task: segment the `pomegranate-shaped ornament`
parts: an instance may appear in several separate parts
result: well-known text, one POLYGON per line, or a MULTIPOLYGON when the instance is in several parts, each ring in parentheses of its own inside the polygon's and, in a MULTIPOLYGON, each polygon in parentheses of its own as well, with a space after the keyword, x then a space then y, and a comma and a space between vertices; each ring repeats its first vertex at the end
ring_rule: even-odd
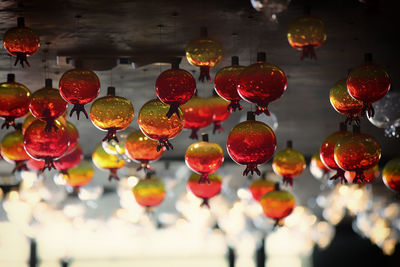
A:
POLYGON ((381 150, 379 144, 375 138, 369 135, 365 134, 361 134, 359 126, 353 126, 353 133, 340 139, 335 146, 334 153, 334 157, 336 162, 338 166, 344 170, 356 172, 356 176, 354 178, 353 183, 357 183, 359 181, 366 182, 364 171, 373 167, 378 164, 381 156, 381 150))
POLYGON ((92 161, 97 168, 105 170, 109 170, 109 175, 108 180, 110 181, 113 179, 119 181, 119 178, 117 174, 117 171, 125 166, 125 162, 124 160, 120 160, 117 155, 111 155, 105 152, 101 143, 95 148, 95 149, 93 153, 92 154, 92 161))
POLYGON ((303 171, 306 167, 306 162, 304 156, 297 150, 293 149, 293 145, 291 140, 288 140, 286 148, 280 151, 274 156, 272 166, 275 173, 279 175, 283 176, 283 184, 289 184, 291 187, 293 184, 293 178, 299 176, 303 171))
MULTIPOLYGON (((68 154, 74 150, 77 147, 79 139, 79 133, 75 125, 68 121, 67 120, 65 124, 70 140, 70 144, 66 153, 67 154, 68 154)), ((59 120, 58 118, 57 120, 59 120)))
POLYGON ((359 184, 366 183, 370 184, 371 183, 377 178, 379 177, 380 173, 379 169, 379 165, 375 165, 375 166, 369 169, 368 169, 363 172, 364 176, 364 181, 359 180, 355 182, 354 181, 355 176, 356 178, 356 172, 348 171, 345 172, 345 177, 348 183, 358 183, 359 184))
POLYGON ((88 114, 83 106, 93 101, 98 95, 100 91, 100 82, 98 77, 93 71, 86 69, 81 68, 77 68, 68 71, 63 74, 59 82, 59 90, 62 97, 69 103, 74 105, 70 113, 70 117, 76 111, 78 121, 80 116, 80 112, 83 112, 88 120, 88 114))
POLYGON ((173 149, 173 145, 168 140, 177 136, 182 130, 185 122, 185 118, 182 111, 178 108, 180 114, 179 118, 175 113, 169 119, 165 115, 169 108, 169 106, 163 103, 158 99, 153 99, 144 104, 139 112, 138 119, 138 124, 142 132, 148 137, 153 140, 158 140, 158 145, 156 150, 159 151, 164 147, 168 150, 173 149))
POLYGON ((245 68, 240 74, 237 89, 240 96, 248 102, 257 104, 257 109, 255 113, 257 115, 264 113, 269 116, 270 114, 268 108, 268 104, 280 98, 286 89, 287 85, 287 81, 285 73, 278 66, 266 62, 266 55, 263 51, 257 54, 257 63, 251 65, 245 68))
POLYGON ((232 112, 237 110, 236 109, 242 110, 242 107, 239 102, 242 99, 238 93, 237 88, 240 73, 246 68, 239 65, 239 58, 236 56, 232 56, 232 65, 224 68, 220 69, 217 73, 214 80, 214 88, 218 95, 224 99, 231 102, 228 106, 228 110, 232 112))
POLYGON ((127 99, 119 96, 115 96, 115 87, 108 87, 107 96, 102 97, 96 100, 92 105, 90 111, 90 118, 93 124, 99 129, 103 131, 108 131, 106 136, 103 139, 103 141, 107 141, 114 140, 118 143, 118 139, 116 133, 127 128, 133 120, 134 114, 134 109, 131 102, 127 99))
POLYGON ((374 117, 374 110, 371 104, 377 101, 384 97, 388 92, 390 88, 391 84, 389 75, 386 70, 376 64, 372 63, 372 54, 368 53, 365 56, 365 62, 364 64, 353 69, 350 73, 347 79, 347 85, 348 93, 354 98, 360 101, 362 101, 364 106, 363 109, 367 113, 368 117, 374 117))
POLYGON ((128 157, 137 162, 141 164, 140 165, 137 170, 145 169, 145 171, 149 170, 151 171, 152 169, 148 163, 158 160, 162 155, 165 149, 157 150, 158 142, 150 139, 146 136, 139 130, 138 130, 131 133, 127 138, 125 145, 126 155, 127 153, 128 157))
MULTIPOLYGON (((34 121, 39 120, 33 116, 29 111, 28 114, 25 118, 22 125, 22 132, 24 135, 26 130, 34 121)), ((67 124, 67 122, 63 116, 61 116, 56 120, 59 121, 62 125, 66 126, 67 124)), ((68 131, 68 128, 67 129, 68 131)))
POLYGON ((384 167, 382 174, 382 179, 385 185, 390 189, 398 193, 400 193, 400 156, 389 161, 384 167))
POLYGON ((340 178, 341 183, 345 183, 346 182, 344 174, 345 174, 344 170, 341 169, 337 164, 335 160, 334 154, 334 150, 337 143, 340 139, 346 136, 350 135, 352 134, 348 131, 345 123, 340 123, 340 130, 328 136, 322 143, 320 147, 320 157, 325 166, 332 170, 336 170, 336 174, 329 179, 334 180, 340 178))
POLYGON ((318 59, 315 53, 315 49, 320 47, 325 41, 327 37, 324 23, 319 17, 310 16, 309 11, 310 10, 306 10, 305 16, 300 17, 292 21, 289 25, 287 33, 287 37, 290 45, 294 48, 298 50, 302 51, 301 57, 302 61, 305 58, 318 59))
POLYGON ((219 169, 222 164, 224 160, 224 156, 222 148, 218 144, 214 143, 208 141, 208 134, 202 134, 202 141, 191 144, 187 149, 185 155, 185 160, 186 164, 189 168, 195 172, 200 174, 202 176, 198 183, 210 183, 209 178, 209 174, 213 173, 219 169))
POLYGON ((94 170, 92 165, 89 161, 83 160, 76 166, 67 170, 65 175, 63 175, 63 179, 64 178, 67 185, 77 189, 82 186, 84 186, 89 183, 92 179, 94 175, 94 170))
POLYGON ((331 170, 322 162, 319 151, 318 151, 314 153, 311 159, 310 166, 310 171, 313 176, 318 179, 325 178, 323 177, 328 177, 331 170))
POLYGON ((260 203, 262 207, 264 213, 267 217, 275 220, 275 226, 279 226, 283 224, 282 219, 286 217, 291 214, 295 206, 295 200, 294 196, 290 193, 279 188, 279 184, 277 183, 274 190, 266 194, 261 198, 260 203))
POLYGON ((6 127, 7 129, 11 126, 15 127, 15 119, 24 116, 28 113, 29 109, 29 105, 30 99, 31 94, 28 88, 22 84, 15 82, 15 74, 7 74, 7 82, 3 83, 0 83, 0 117, 4 117, 5 121, 0 128, 6 127))
POLYGON ((28 56, 32 56, 38 49, 40 46, 40 40, 38 34, 30 28, 26 27, 24 17, 18 17, 17 22, 17 27, 12 28, 7 31, 4 35, 3 39, 3 43, 4 47, 11 56, 16 56, 16 60, 14 66, 20 63, 23 68, 25 64, 30 67, 30 65, 27 59, 28 56))
POLYGON ((249 189, 252 195, 254 200, 259 201, 260 201, 263 196, 268 193, 274 190, 275 188, 275 182, 267 179, 266 178, 264 174, 261 178, 258 179, 253 181, 249 187, 249 189))
POLYGON ((350 124, 354 121, 356 125, 359 125, 360 123, 359 115, 363 112, 363 102, 356 99, 350 96, 348 92, 346 81, 348 81, 344 79, 339 81, 331 88, 330 93, 330 102, 334 109, 339 113, 343 115, 347 116, 345 122, 350 124))
POLYGON ((0 147, 1 155, 6 161, 15 164, 15 166, 12 173, 17 172, 24 170, 28 170, 26 163, 30 158, 30 157, 26 152, 24 148, 22 129, 21 130, 22 125, 17 126, 16 130, 5 135, 1 141, 0 147))
POLYGON ((59 159, 55 161, 54 162, 55 169, 59 170, 61 174, 67 174, 68 169, 74 168, 76 166, 82 161, 83 157, 82 149, 81 149, 80 145, 76 145, 73 151, 63 156, 59 159))
POLYGON ((43 160, 38 160, 31 158, 26 162, 26 166, 27 166, 29 170, 41 172, 44 169, 45 165, 45 161, 43 160))
POLYGON ((163 181, 155 176, 154 173, 148 173, 145 179, 140 180, 133 189, 133 192, 136 202, 140 205, 144 207, 149 211, 150 211, 152 207, 160 205, 164 199, 166 195, 166 190, 163 181))
POLYGON ((221 124, 224 121, 230 116, 231 112, 228 108, 230 102, 225 100, 217 95, 216 95, 209 98, 208 97, 209 104, 212 108, 213 114, 212 121, 214 125, 213 130, 213 135, 217 132, 222 132, 225 130, 224 129, 221 124))
POLYGON ((203 200, 200 206, 205 206, 209 208, 210 208, 209 201, 209 199, 219 194, 221 190, 222 184, 222 178, 217 174, 210 174, 208 178, 209 182, 210 183, 201 183, 202 177, 201 175, 194 173, 189 177, 189 179, 187 183, 187 190, 191 191, 194 195, 200 198, 203 200))
POLYGON ((248 111, 247 116, 247 120, 236 125, 230 132, 227 141, 227 150, 231 158, 238 164, 247 166, 243 173, 243 175, 253 174, 255 171, 258 175, 262 175, 260 171, 257 167, 257 165, 267 162, 272 156, 276 149, 276 138, 272 129, 267 125, 261 122, 255 120, 254 113, 248 111))
POLYGON ((158 98, 164 103, 171 106, 166 114, 169 119, 174 113, 179 117, 180 115, 178 108, 180 105, 184 104, 190 100, 196 91, 196 82, 192 75, 187 71, 179 68, 180 58, 179 61, 173 63, 171 69, 167 70, 160 74, 156 81, 155 87, 158 98))
POLYGON ((185 118, 184 129, 191 129, 191 134, 188 138, 194 139, 198 139, 198 130, 208 127, 212 123, 213 119, 214 111, 213 113, 213 108, 210 104, 207 98, 197 97, 199 96, 193 96, 187 103, 181 106, 181 108, 184 114, 185 118))
POLYGON ((63 115, 69 105, 63 99, 60 95, 57 89, 52 88, 52 80, 46 78, 45 87, 41 89, 36 91, 32 94, 31 99, 29 106, 29 110, 34 117, 38 119, 46 122, 46 131, 51 131, 53 127, 53 129, 58 129, 54 125, 54 121, 58 118, 63 115))
POLYGON ((211 81, 211 77, 209 72, 222 58, 223 53, 221 44, 215 40, 208 38, 207 28, 203 27, 201 29, 201 37, 197 39, 190 41, 186 48, 186 57, 189 63, 195 66, 200 67, 200 75, 198 80, 204 82, 205 79, 211 81))
POLYGON ((46 122, 39 120, 35 120, 26 130, 24 136, 24 147, 27 153, 33 158, 37 160, 45 160, 45 165, 42 171, 46 168, 50 170, 54 167, 53 161, 58 159, 64 155, 67 150, 70 143, 70 139, 67 130, 63 124, 56 120, 53 125, 53 127, 58 127, 53 131, 46 131, 46 122))

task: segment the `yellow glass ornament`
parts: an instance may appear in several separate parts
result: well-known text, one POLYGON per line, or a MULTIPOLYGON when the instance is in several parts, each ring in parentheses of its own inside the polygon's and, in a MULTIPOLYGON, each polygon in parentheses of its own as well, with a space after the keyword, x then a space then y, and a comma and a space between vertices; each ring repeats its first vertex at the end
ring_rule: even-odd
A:
POLYGON ((104 151, 102 144, 99 144, 96 148, 92 155, 92 160, 96 167, 100 169, 105 169, 110 171, 109 180, 110 182, 112 179, 119 180, 119 178, 117 174, 117 170, 124 167, 125 165, 125 161, 118 158, 118 156, 109 154, 104 151))

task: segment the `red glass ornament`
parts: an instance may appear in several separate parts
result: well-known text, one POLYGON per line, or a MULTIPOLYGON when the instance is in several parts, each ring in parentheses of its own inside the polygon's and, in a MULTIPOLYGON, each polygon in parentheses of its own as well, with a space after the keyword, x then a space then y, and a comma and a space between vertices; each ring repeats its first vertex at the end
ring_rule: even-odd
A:
POLYGON ((287 85, 287 81, 285 73, 278 66, 266 62, 266 53, 260 52, 257 56, 257 63, 250 65, 243 70, 240 75, 237 89, 240 96, 246 101, 257 105, 256 116, 264 112, 268 117, 270 114, 268 108, 268 104, 280 98, 286 89, 287 85))
POLYGON ((67 176, 67 170, 75 167, 82 161, 83 157, 82 149, 81 149, 80 145, 76 145, 75 149, 71 152, 70 153, 63 156, 54 162, 55 169, 59 170, 62 174, 66 174, 67 176))
POLYGON ((32 56, 38 49, 40 46, 40 40, 38 34, 30 28, 25 26, 25 21, 23 17, 18 17, 17 22, 17 27, 12 28, 7 31, 4 35, 3 39, 3 43, 4 47, 11 56, 16 56, 16 60, 14 66, 20 63, 23 68, 25 63, 28 67, 31 67, 27 59, 28 56, 32 56))
POLYGON ((46 168, 50 170, 54 167, 53 160, 57 160, 59 158, 64 155, 67 150, 70 143, 70 139, 64 125, 62 125, 57 119, 54 123, 54 127, 57 127, 57 130, 53 131, 45 131, 46 127, 46 123, 40 120, 35 120, 26 130, 24 136, 24 147, 27 153, 33 158, 37 160, 45 160, 45 165, 42 171, 46 168))
POLYGON ((124 160, 120 160, 118 156, 116 155, 111 155, 106 152, 103 148, 102 144, 100 143, 95 149, 93 153, 92 154, 92 160, 96 167, 100 169, 109 170, 110 173, 108 179, 110 181, 113 179, 119 181, 119 178, 117 174, 118 169, 122 168, 126 165, 124 160))
POLYGON ((1 126, 2 130, 5 126, 7 129, 11 126, 15 127, 15 119, 23 116, 27 114, 29 110, 29 106, 30 98, 31 94, 29 90, 25 85, 15 82, 15 74, 7 74, 7 82, 3 83, 0 83, 0 117, 4 117, 5 121, 1 126))
POLYGON ((390 189, 398 193, 400 193, 400 158, 398 157, 389 161, 385 166, 382 173, 382 179, 385 185, 390 189))
POLYGON ((386 70, 376 64, 372 63, 372 54, 368 53, 369 54, 365 54, 365 63, 358 67, 353 69, 350 73, 347 79, 347 85, 348 93, 354 98, 358 100, 363 102, 364 106, 363 110, 367 112, 368 117, 374 117, 374 110, 371 104, 377 101, 384 97, 388 92, 390 88, 391 84, 389 75, 386 70))
POLYGON ((171 69, 167 70, 160 74, 156 81, 155 87, 157 96, 162 102, 171 106, 166 114, 169 119, 174 113, 179 117, 178 107, 183 104, 189 101, 196 92, 196 84, 195 80, 191 74, 187 71, 179 68, 179 62, 174 62, 171 69))
POLYGON ((107 131, 107 135, 103 139, 102 141, 107 141, 114 140, 119 143, 116 133, 125 129, 129 126, 133 119, 134 115, 134 109, 131 102, 127 99, 119 96, 115 96, 115 87, 108 87, 107 96, 102 97, 96 100, 92 105, 90 111, 90 118, 93 124, 99 129, 103 131, 107 131))
POLYGON ((154 174, 150 173, 146 177, 145 179, 141 180, 137 183, 133 189, 133 192, 136 202, 140 205, 147 208, 149 210, 153 207, 161 204, 164 199, 166 195, 165 185, 161 179, 157 178, 154 174))
POLYGON ((340 178, 341 183, 345 183, 346 182, 344 174, 344 170, 341 169, 337 164, 334 157, 334 150, 337 143, 340 139, 351 134, 347 129, 345 123, 341 123, 340 126, 340 130, 328 136, 322 143, 320 147, 320 157, 325 166, 332 170, 336 170, 336 174, 329 179, 334 180, 340 178))
POLYGON ((68 71, 63 74, 59 82, 59 90, 61 95, 65 101, 74 105, 74 106, 70 113, 70 117, 76 111, 78 121, 79 120, 80 112, 83 112, 87 119, 89 118, 84 106, 85 105, 93 101, 98 95, 100 91, 100 82, 98 77, 93 71, 86 69, 81 68, 77 68, 68 71))
POLYGON ((262 178, 253 181, 249 187, 249 189, 255 201, 260 201, 263 196, 268 193, 274 190, 275 188, 275 182, 266 179, 265 176, 260 177, 262 178))
POLYGON ((194 195, 198 197, 203 199, 203 201, 200 206, 205 206, 209 208, 210 208, 209 201, 209 199, 219 194, 221 190, 222 186, 222 178, 217 174, 210 174, 208 178, 209 179, 209 183, 201 183, 202 177, 201 175, 194 173, 189 177, 189 179, 187 183, 187 190, 191 191, 194 195))
POLYGON ((208 99, 209 104, 212 108, 213 114, 212 121, 214 125, 213 132, 214 135, 217 132, 222 132, 225 130, 224 129, 221 124, 224 121, 229 117, 231 113, 228 107, 230 103, 230 102, 225 100, 217 95, 209 98, 208 99))
POLYGON ((33 93, 30 100, 29 109, 32 115, 36 118, 46 122, 46 131, 51 131, 52 128, 57 129, 54 125, 54 121, 59 117, 63 115, 69 105, 63 99, 60 95, 57 89, 52 88, 52 79, 46 79, 45 87, 33 93))
POLYGON ((201 178, 198 183, 210 183, 208 176, 209 174, 213 173, 220 168, 224 160, 224 156, 222 148, 218 144, 214 143, 208 141, 208 134, 202 134, 202 141, 191 144, 187 149, 185 155, 185 161, 187 166, 192 170, 197 173, 201 174, 201 178))
POLYGON ((375 179, 379 177, 380 173, 379 169, 379 165, 375 165, 375 166, 371 168, 366 170, 363 172, 364 176, 364 181, 358 180, 359 181, 354 181, 354 180, 356 176, 356 172, 346 171, 345 173, 345 177, 348 183, 356 183, 360 184, 365 183, 372 183, 375 179))
POLYGON ((165 115, 169 108, 166 104, 162 103, 159 99, 153 99, 144 104, 139 112, 138 119, 138 123, 141 130, 146 136, 153 140, 157 140, 159 143, 157 147, 157 151, 159 151, 164 147, 168 150, 173 148, 173 147, 169 140, 175 137, 182 131, 185 121, 185 117, 183 113, 179 107, 178 110, 180 114, 179 118, 176 114, 175 114, 168 118, 165 115))
MULTIPOLYGON (((39 120, 33 116, 29 111, 27 116, 26 116, 22 125, 22 132, 24 135, 26 130, 34 121, 39 120)), ((63 116, 61 116, 56 120, 59 121, 62 125, 66 126, 67 124, 67 122, 63 116)))
POLYGON ((232 65, 224 68, 220 69, 217 73, 214 80, 214 88, 218 95, 224 99, 231 102, 228 106, 228 110, 231 112, 237 109, 242 110, 242 107, 239 102, 242 99, 238 93, 237 88, 238 83, 240 74, 246 67, 239 65, 239 58, 236 56, 232 56, 232 65))
POLYGON ((194 139, 198 139, 198 130, 204 128, 208 127, 212 122, 213 118, 213 109, 209 103, 208 99, 196 96, 193 96, 187 103, 181 106, 181 108, 184 114, 185 118, 184 129, 191 129, 191 134, 188 138, 194 139))
POLYGON ((381 150, 379 144, 376 139, 369 135, 365 134, 361 134, 358 126, 354 126, 353 133, 349 135, 342 138, 336 143, 334 151, 334 159, 338 166, 344 170, 349 171, 353 171, 357 173, 352 183, 357 183, 358 181, 365 182, 365 178, 364 171, 373 167, 378 164, 381 156, 381 150))
POLYGON ((26 166, 31 170, 40 171, 44 169, 45 167, 45 161, 43 160, 38 160, 31 158, 27 161, 26 166))
POLYGON ((272 156, 276 149, 276 138, 272 129, 267 125, 261 122, 255 120, 253 112, 247 112, 247 120, 235 126, 230 132, 227 141, 227 150, 230 156, 236 163, 247 166, 243 173, 245 175, 255 172, 259 175, 261 175, 260 171, 257 167, 257 165, 267 162, 272 156))
MULTIPOLYGON (((79 133, 75 125, 68 121, 67 120, 65 124, 67 132, 70 139, 70 144, 66 153, 67 154, 68 154, 73 151, 77 147, 79 139, 79 133)), ((59 120, 58 118, 57 120, 59 120)))
POLYGON ((17 126, 17 130, 16 130, 5 135, 1 141, 0 147, 1 155, 6 161, 15 164, 15 166, 12 173, 19 172, 23 170, 28 170, 26 165, 26 161, 30 159, 30 157, 26 152, 24 148, 22 129, 17 126))
POLYGON ((268 217, 275 220, 275 226, 282 225, 282 219, 286 217, 291 214, 295 206, 295 199, 292 194, 286 191, 279 189, 279 184, 276 184, 275 190, 272 191, 266 194, 261 198, 260 203, 263 209, 264 214, 268 217))

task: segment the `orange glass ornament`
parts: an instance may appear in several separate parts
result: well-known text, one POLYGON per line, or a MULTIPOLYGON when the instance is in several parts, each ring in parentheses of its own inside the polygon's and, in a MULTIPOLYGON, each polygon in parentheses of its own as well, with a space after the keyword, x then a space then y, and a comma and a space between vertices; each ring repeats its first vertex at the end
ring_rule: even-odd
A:
POLYGON ((76 166, 67 170, 66 175, 63 176, 66 182, 66 184, 72 187, 77 188, 84 186, 89 183, 92 179, 94 175, 94 170, 92 165, 89 161, 85 160, 83 160, 76 166))
POLYGON ((279 175, 283 176, 283 183, 292 186, 293 184, 293 178, 299 176, 303 171, 306 167, 306 162, 304 156, 298 151, 292 148, 293 144, 291 140, 288 140, 286 148, 280 151, 274 156, 272 166, 275 173, 279 175))
POLYGON ((287 85, 287 81, 285 73, 277 66, 266 62, 266 55, 263 51, 257 54, 257 63, 251 65, 245 68, 240 74, 237 89, 240 96, 246 101, 252 103, 257 104, 257 109, 255 113, 257 115, 264 113, 268 116, 270 115, 268 108, 268 104, 280 98, 286 89, 287 85))
POLYGON ((184 114, 185 118, 184 129, 191 129, 191 134, 188 138, 194 139, 198 139, 198 130, 204 128, 208 127, 212 122, 214 113, 213 108, 210 104, 208 99, 196 96, 193 96, 188 102, 181 106, 181 108, 184 114))
POLYGON ((209 179, 209 183, 201 183, 202 177, 201 175, 194 173, 189 177, 189 179, 187 183, 187 190, 191 192, 196 196, 200 198, 203 200, 200 206, 200 207, 205 206, 209 208, 210 208, 209 201, 209 199, 219 194, 221 190, 222 186, 222 178, 217 174, 210 174, 208 178, 209 179))
POLYGON ((190 41, 186 48, 186 57, 189 63, 195 66, 200 67, 200 75, 198 80, 204 82, 205 79, 211 81, 211 77, 209 72, 210 68, 213 68, 222 58, 223 53, 221 44, 215 40, 208 38, 207 28, 203 27, 201 29, 201 37, 197 39, 190 41))
POLYGON ((16 130, 5 135, 1 141, 0 147, 1 155, 6 161, 15 164, 15 166, 12 173, 19 172, 23 170, 28 170, 25 162, 31 158, 26 152, 24 148, 24 144, 23 141, 24 137, 21 128, 17 126, 17 130, 16 130))
POLYGON ((90 118, 93 124, 99 129, 103 131, 107 131, 107 135, 104 137, 102 141, 107 141, 114 140, 118 143, 118 139, 116 133, 127 128, 133 120, 134 114, 134 109, 131 102, 127 99, 119 96, 115 96, 115 87, 108 87, 107 96, 102 97, 94 101, 91 107, 90 112, 90 118))
POLYGON ((40 47, 40 40, 38 34, 33 30, 25 26, 25 22, 24 17, 18 17, 17 22, 17 27, 12 28, 7 31, 4 35, 3 39, 3 43, 4 47, 11 56, 16 56, 16 60, 14 66, 20 63, 23 68, 25 63, 28 67, 31 67, 27 59, 28 56, 32 56, 40 47))
POLYGON ((382 179, 385 185, 390 189, 398 193, 400 193, 400 156, 389 161, 384 167, 382 174, 382 179))
POLYGON ((352 183, 357 183, 358 181, 365 182, 365 176, 363 173, 364 171, 373 167, 378 164, 381 156, 381 150, 379 144, 375 138, 369 135, 365 134, 361 134, 358 126, 354 126, 353 133, 340 139, 335 146, 334 153, 335 162, 336 162, 338 166, 344 170, 356 172, 356 175, 352 183))
POLYGON ((185 121, 185 117, 183 113, 179 107, 178 110, 180 115, 179 117, 175 114, 168 118, 165 115, 169 109, 169 106, 163 103, 158 99, 153 99, 144 104, 139 112, 138 119, 138 123, 141 130, 146 136, 153 140, 157 140, 159 142, 157 147, 157 151, 159 151, 164 147, 168 150, 173 149, 173 145, 168 140, 175 137, 182 131, 185 121))
POLYGON ((216 95, 208 98, 209 104, 212 108, 213 114, 212 121, 214 125, 213 130, 213 135, 217 132, 224 132, 224 128, 222 127, 221 123, 230 117, 231 113, 228 107, 230 103, 230 102, 225 100, 217 95, 216 95))
POLYGON ((123 168, 125 165, 125 161, 118 158, 118 156, 109 154, 105 152, 101 143, 95 148, 95 149, 93 153, 92 154, 92 160, 95 166, 100 169, 109 170, 110 173, 108 179, 110 182, 113 178, 114 179, 119 181, 119 178, 117 174, 118 169, 123 168))
POLYGON ((359 180, 355 182, 354 181, 355 176, 356 178, 356 174, 355 172, 347 171, 345 173, 345 177, 348 183, 356 183, 360 184, 365 183, 372 183, 375 179, 379 177, 380 173, 379 169, 379 165, 375 165, 375 166, 371 168, 366 170, 363 172, 364 176, 364 181, 359 180))
POLYGON ((68 169, 74 168, 76 166, 82 161, 83 157, 83 153, 81 148, 80 145, 76 145, 72 152, 63 156, 54 162, 55 169, 59 170, 61 174, 67 174, 68 169))
POLYGON ((25 116, 29 111, 29 106, 30 98, 31 94, 29 90, 25 85, 15 82, 15 74, 7 74, 7 82, 3 83, 0 83, 0 117, 4 117, 5 121, 1 126, 2 130, 5 126, 7 130, 11 126, 15 127, 15 119, 21 117, 25 116))
POLYGON ((139 130, 138 130, 131 133, 127 138, 125 144, 125 150, 128 157, 135 161, 141 163, 137 170, 141 170, 142 169, 151 171, 152 169, 148 163, 158 160, 162 156, 164 149, 157 151, 158 142, 150 139, 146 136, 139 130))
POLYGON ((162 180, 158 178, 152 173, 147 174, 145 179, 140 180, 133 189, 133 192, 136 202, 140 205, 149 209, 152 207, 160 205, 164 199, 166 195, 166 191, 165 186, 162 180))
POLYGON ((218 170, 222 164, 224 160, 224 154, 222 148, 218 144, 214 143, 208 141, 208 134, 202 134, 202 141, 191 144, 187 149, 185 155, 185 160, 186 164, 189 168, 195 172, 200 174, 202 176, 198 183, 210 183, 208 175, 218 170))
POLYGON ((262 178, 253 181, 249 187, 249 189, 252 195, 254 200, 259 201, 260 201, 263 196, 268 193, 274 190, 275 188, 275 182, 266 179, 265 176, 260 177, 262 178))

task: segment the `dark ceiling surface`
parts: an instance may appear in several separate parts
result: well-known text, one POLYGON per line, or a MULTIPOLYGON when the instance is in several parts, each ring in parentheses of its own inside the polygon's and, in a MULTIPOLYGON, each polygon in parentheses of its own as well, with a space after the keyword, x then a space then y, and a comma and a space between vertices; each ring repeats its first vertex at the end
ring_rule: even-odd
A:
MULTIPOLYGON (((107 86, 116 86, 118 94, 128 98, 132 101, 135 109, 135 121, 132 126, 137 128, 137 114, 143 104, 150 99, 156 97, 154 87, 155 81, 160 72, 168 68, 168 60, 175 56, 184 56, 184 47, 190 40, 199 36, 199 27, 208 26, 209 35, 222 43, 224 50, 223 60, 212 71, 212 77, 217 70, 229 64, 231 55, 239 55, 242 65, 253 64, 257 51, 266 51, 268 61, 281 67, 288 76, 288 87, 282 98, 270 105, 270 109, 278 118, 279 126, 276 132, 279 149, 283 148, 287 139, 292 139, 296 148, 309 157, 318 150, 323 139, 338 128, 338 123, 344 119, 333 110, 329 102, 329 90, 336 81, 345 77, 349 68, 362 64, 364 52, 372 52, 377 63, 385 67, 392 77, 392 89, 398 88, 400 70, 397 52, 398 39, 398 1, 379 1, 379 10, 370 13, 358 0, 327 1, 311 1, 311 13, 323 19, 326 25, 327 41, 317 52, 318 60, 299 60, 300 53, 289 46, 286 36, 286 28, 291 20, 302 15, 305 2, 293 0, 287 10, 278 15, 278 23, 271 22, 264 14, 253 10, 248 0, 199 1, 127 0, 112 1, 100 0, 60 1, 33 0, 29 1, 0 1, 0 30, 3 34, 7 29, 16 25, 16 17, 25 16, 26 24, 37 31, 41 38, 41 48, 30 60, 32 68, 12 67, 10 58, 2 46, 0 61, 0 76, 3 81, 10 71, 16 73, 17 81, 25 84, 33 91, 43 87, 45 77, 52 78, 56 87, 63 72, 74 67, 65 58, 81 58, 89 66, 95 69, 101 80, 102 88, 100 96, 105 94, 107 86), (134 62, 135 68, 128 64, 116 64, 118 58, 128 58, 134 62)), ((89 120, 71 118, 72 122, 78 127, 85 155, 90 155, 105 133, 96 129, 89 120)), ((361 124, 362 131, 373 135, 381 144, 384 157, 389 158, 398 153, 400 146, 398 140, 385 138, 382 129, 376 128, 364 117, 361 124)), ((164 158, 182 159, 187 146, 193 141, 188 138, 190 132, 182 132, 173 142, 175 149, 164 153, 164 158)), ((233 114, 224 125, 225 133, 213 136, 209 139, 225 147, 228 132, 245 112, 233 114)), ((199 95, 206 97, 212 94, 213 85, 209 83, 197 83, 199 95)), ((183 58, 181 67, 198 75, 199 71, 183 58)), ((246 109, 255 108, 246 103, 246 109)), ((1 130, 0 137, 7 131, 1 130)), ((211 133, 211 126, 205 132, 211 133)))

